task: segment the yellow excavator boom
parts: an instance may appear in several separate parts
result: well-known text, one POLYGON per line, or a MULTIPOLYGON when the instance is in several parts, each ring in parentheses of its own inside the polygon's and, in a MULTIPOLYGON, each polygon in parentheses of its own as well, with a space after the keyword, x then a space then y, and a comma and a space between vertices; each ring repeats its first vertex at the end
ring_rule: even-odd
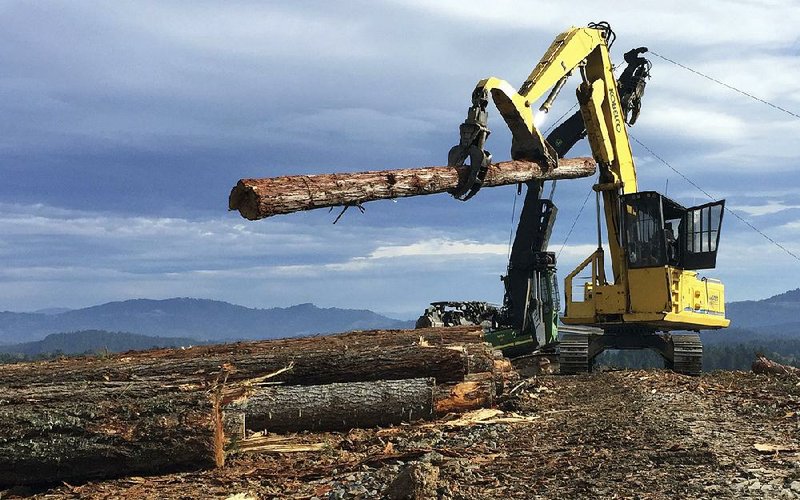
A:
MULTIPOLYGON (((725 318, 724 287, 719 281, 701 277, 696 270, 714 268, 725 200, 688 208, 656 192, 639 190, 636 169, 626 123, 635 121, 638 111, 628 121, 630 88, 622 96, 608 50, 613 33, 606 23, 597 23, 584 28, 573 27, 558 35, 517 92, 507 81, 494 77, 480 80, 473 94, 473 104, 482 103, 484 116, 489 94, 512 132, 512 159, 544 160, 552 168, 557 168, 558 157, 536 126, 533 103, 550 92, 538 111, 547 112, 568 78, 577 68, 581 81, 576 92, 582 118, 592 152, 599 166, 599 181, 593 186, 598 198, 598 249, 567 276, 565 282, 565 324, 598 327, 619 341, 606 341, 597 349, 651 347, 659 351, 671 363, 679 358, 678 349, 694 350, 693 341, 680 347, 668 339, 668 344, 636 343, 636 336, 681 330, 695 331, 728 327, 730 321, 725 318), (600 198, 607 236, 606 241, 614 279, 608 280, 605 271, 605 251, 600 236, 600 198), (578 284, 579 275, 591 266, 589 280, 578 284)), ((630 69, 632 62, 645 62, 647 68, 640 80, 649 77, 649 61, 633 59, 648 49, 641 47, 625 55, 630 69)), ((686 372, 698 372, 693 353, 688 358, 686 372)))

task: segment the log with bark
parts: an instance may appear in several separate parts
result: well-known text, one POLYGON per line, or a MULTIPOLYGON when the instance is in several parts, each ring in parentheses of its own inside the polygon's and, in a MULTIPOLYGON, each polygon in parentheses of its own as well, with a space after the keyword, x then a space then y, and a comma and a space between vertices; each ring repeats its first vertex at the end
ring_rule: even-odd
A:
POLYGON ((493 405, 495 395, 494 373, 466 375, 466 380, 437 386, 433 379, 338 383, 309 386, 265 386, 236 384, 227 387, 187 382, 179 385, 164 384, 160 378, 133 382, 71 382, 4 389, 0 422, 0 486, 86 480, 223 466, 229 454, 251 449, 249 431, 279 433, 303 431, 327 431, 380 426, 430 419, 447 413, 462 412, 493 405))
MULTIPOLYGON (((283 176, 271 178, 241 179, 233 189, 229 197, 229 210, 238 210, 243 217, 250 220, 257 220, 276 215, 326 207, 359 205, 368 201, 425 195, 454 191, 468 177, 468 167, 435 166, 418 168, 331 174, 283 176)), ((494 163, 489 166, 483 186, 487 187, 516 184, 533 180, 550 180, 580 178, 593 175, 596 169, 596 162, 591 158, 562 158, 556 169, 546 169, 542 162, 526 161, 509 161, 494 163)))
POLYGON ((340 383, 309 386, 269 386, 260 388, 226 408, 230 411, 240 412, 244 415, 246 429, 253 431, 266 431, 276 433, 304 431, 327 431, 348 430, 352 428, 382 426, 423 419, 430 419, 434 414, 434 404, 435 380, 430 378, 340 383))
POLYGON ((89 381, 118 381, 135 380, 145 377, 180 377, 201 375, 211 379, 224 369, 229 381, 247 380, 291 366, 290 370, 281 373, 272 381, 307 385, 354 381, 390 380, 413 378, 435 378, 439 383, 462 380, 467 373, 489 371, 494 358, 494 351, 484 344, 481 328, 466 327, 407 330, 374 330, 337 335, 199 346, 183 349, 162 349, 83 359, 79 364, 73 358, 5 366, 3 370, 20 373, 14 375, 34 383, 41 383, 78 378, 89 381))
POLYGON ((176 386, 156 378, 147 381, 105 382, 68 381, 61 383, 16 385, 3 380, 0 398, 0 486, 74 481, 130 475, 214 467, 224 465, 228 443, 244 439, 243 435, 234 435, 243 426, 236 423, 242 416, 224 414, 221 385, 189 382, 176 386))
POLYGON ((239 449, 251 449, 245 429, 279 431, 384 425, 492 404, 498 378, 508 377, 508 365, 484 342, 480 329, 470 328, 355 332, 337 336, 255 342, 181 349, 164 349, 100 357, 74 358, 0 366, 0 486, 82 480, 223 465, 226 455, 239 449))
POLYGON ((251 450, 249 433, 267 431, 273 433, 347 430, 352 428, 382 426, 432 418, 448 411, 463 411, 493 404, 493 373, 468 376, 469 381, 437 387, 433 379, 420 379, 338 383, 308 386, 259 386, 256 380, 227 385, 222 381, 209 384, 190 381, 176 385, 173 377, 166 383, 158 376, 146 381, 105 382, 74 381, 52 384, 4 387, 0 419, 0 486, 86 480, 223 466, 229 454, 251 450))
POLYGON ((496 397, 495 374, 491 372, 468 374, 463 381, 437 385, 434 379, 416 379, 339 383, 309 386, 274 386, 260 387, 225 407, 226 412, 242 414, 247 431, 280 433, 310 430, 315 431, 332 431, 389 425, 431 418, 449 413, 458 413, 492 406, 496 397))
POLYGON ((754 373, 762 374, 785 375, 791 375, 800 377, 800 368, 784 365, 771 360, 762 355, 758 355, 756 359, 752 364, 751 368, 754 373))

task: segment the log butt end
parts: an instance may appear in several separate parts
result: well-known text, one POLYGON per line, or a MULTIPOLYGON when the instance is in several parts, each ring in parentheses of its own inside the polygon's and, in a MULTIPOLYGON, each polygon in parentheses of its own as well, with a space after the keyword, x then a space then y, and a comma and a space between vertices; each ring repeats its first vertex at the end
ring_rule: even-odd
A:
POLYGON ((251 185, 247 184, 243 178, 233 187, 229 196, 229 211, 238 210, 241 216, 249 220, 258 220, 264 217, 259 214, 258 203, 259 197, 251 185))

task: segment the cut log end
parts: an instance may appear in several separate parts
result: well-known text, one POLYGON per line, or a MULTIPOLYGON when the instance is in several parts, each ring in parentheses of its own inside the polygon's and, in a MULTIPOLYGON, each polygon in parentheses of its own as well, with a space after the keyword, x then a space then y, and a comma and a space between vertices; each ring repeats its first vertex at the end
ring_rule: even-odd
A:
POLYGON ((249 220, 259 220, 258 201, 258 195, 252 187, 247 184, 248 179, 242 179, 232 189, 229 198, 229 211, 238 210, 241 216, 249 220))
POLYGON ((435 397, 434 410, 435 414, 440 416, 449 413, 460 413, 480 408, 492 406, 497 393, 493 373, 486 372, 466 376, 464 381, 456 383, 447 384, 437 387, 437 393, 435 397))

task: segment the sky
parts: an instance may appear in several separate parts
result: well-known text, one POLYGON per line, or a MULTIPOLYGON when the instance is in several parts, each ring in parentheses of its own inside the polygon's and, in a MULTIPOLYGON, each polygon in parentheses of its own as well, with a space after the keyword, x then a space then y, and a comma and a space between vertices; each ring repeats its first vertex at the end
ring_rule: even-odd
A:
MULTIPOLYGON (((322 307, 363 308, 412 319, 432 300, 502 300, 501 276, 507 263, 509 239, 521 203, 514 186, 486 189, 464 204, 445 194, 365 204, 366 212, 349 211, 333 226, 337 211, 318 210, 250 222, 227 210, 227 196, 239 178, 443 165, 464 118, 475 83, 493 75, 519 86, 560 31, 605 19, 618 35, 611 58, 620 63, 624 52, 639 45, 800 114, 800 6, 792 0, 744 0, 599 2, 423 1, 122 1, 0 1, 0 310, 29 311, 54 307, 75 308, 130 298, 198 297, 222 300, 253 307, 273 307, 312 302, 322 307)), ((737 214, 794 253, 800 255, 799 119, 742 96, 652 55, 653 69, 633 136, 737 214)), ((800 286, 800 263, 728 213, 724 220, 717 268, 703 273, 725 282, 727 300, 761 299, 800 286)), ((594 200, 581 207, 595 179, 560 181, 554 197, 560 215, 551 240, 562 278, 595 248, 594 200)), ((633 142, 641 189, 663 191, 687 207, 707 201, 706 196, 633 142)), ((496 160, 509 159, 510 137, 498 112, 491 107, 489 149, 496 160)), ((575 103, 573 78, 550 113, 552 122, 575 103)), ((571 156, 589 155, 586 143, 574 147, 571 156)))

